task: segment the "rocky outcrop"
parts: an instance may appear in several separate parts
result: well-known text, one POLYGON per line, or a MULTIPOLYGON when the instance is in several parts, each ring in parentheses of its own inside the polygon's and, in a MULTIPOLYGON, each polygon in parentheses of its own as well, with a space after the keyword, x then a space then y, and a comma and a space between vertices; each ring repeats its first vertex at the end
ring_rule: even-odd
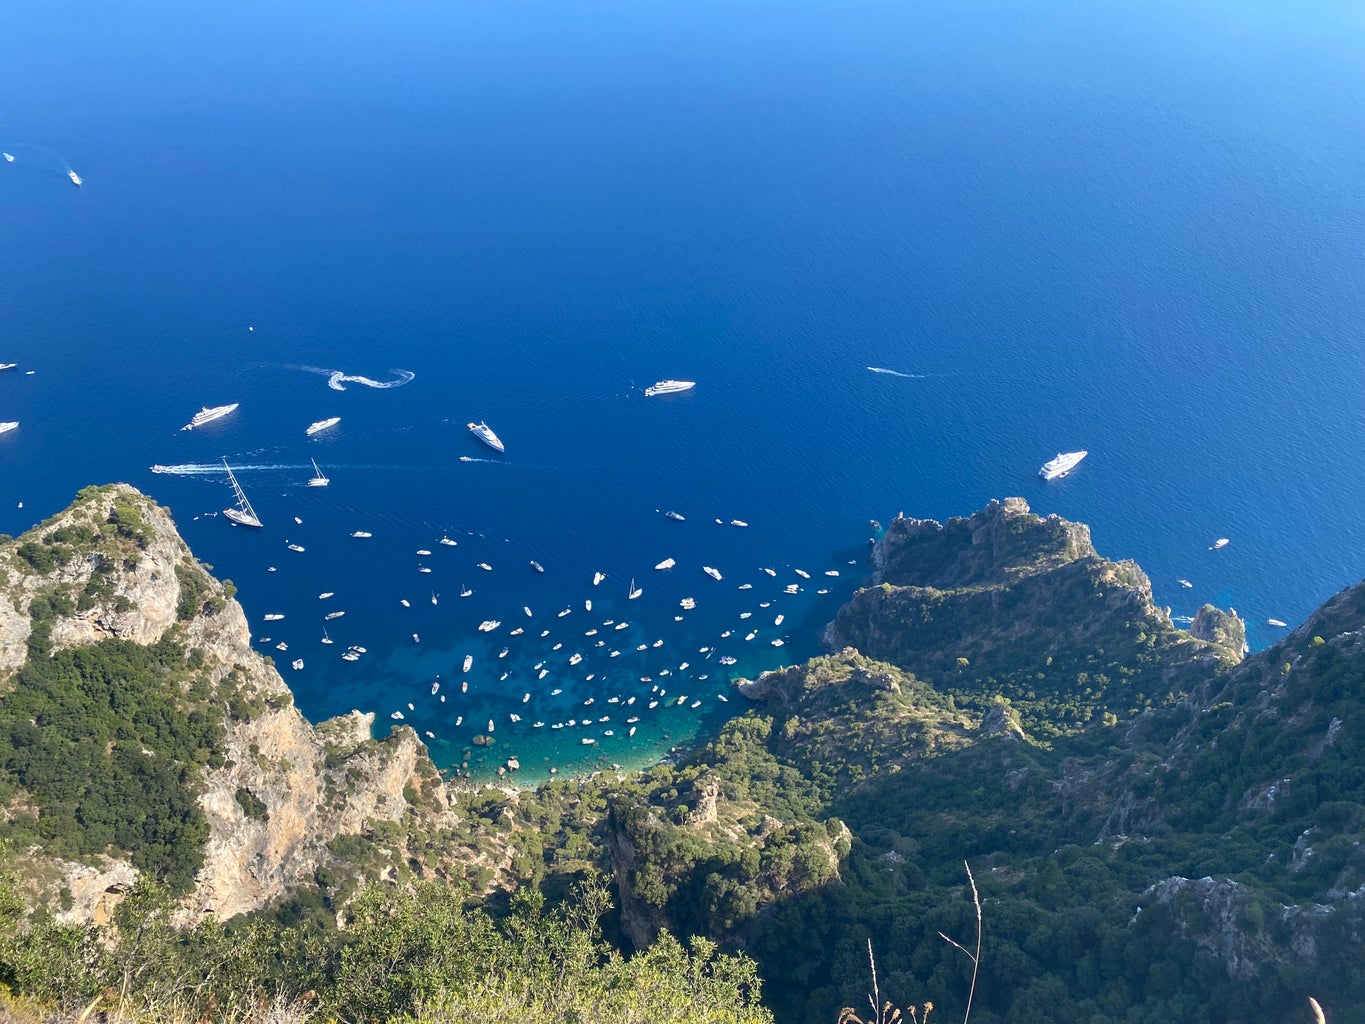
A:
POLYGON ((1246 633, 1245 624, 1234 611, 1224 611, 1210 604, 1205 604, 1198 610, 1189 630, 1191 636, 1233 651, 1242 651, 1246 645, 1246 633))
MULTIPOLYGON (((426 827, 438 827, 450 817, 446 792, 418 737, 410 728, 396 728, 380 743, 371 738, 374 715, 355 712, 314 727, 295 709, 291 692, 271 664, 252 649, 247 619, 232 595, 193 558, 165 510, 125 484, 84 490, 72 506, 0 550, 0 700, 5 690, 5 675, 23 664, 39 602, 52 649, 93 644, 112 637, 150 645, 172 633, 192 655, 210 702, 226 710, 218 755, 197 781, 199 804, 210 828, 202 865, 180 914, 185 921, 210 914, 223 919, 267 905, 314 876, 331 858, 327 845, 338 836, 365 833, 378 822, 420 821, 426 827)), ((73 866, 60 875, 71 901, 68 920, 98 920, 138 874, 128 862, 106 857, 103 868, 73 866)))
POLYGON ((914 674, 938 690, 1008 697, 1028 730, 1058 720, 1064 707, 1090 716, 1112 706, 1126 713, 1133 709, 1130 693, 1163 699, 1168 693, 1183 693, 1242 656, 1234 618, 1212 609, 1205 617, 1210 641, 1176 630, 1153 602, 1150 580, 1133 562, 1107 560, 1096 553, 1087 527, 1056 517, 1034 515, 1022 499, 1007 497, 966 518, 950 519, 946 524, 897 516, 872 550, 877 584, 857 592, 825 630, 825 643, 832 649, 849 647, 914 674))

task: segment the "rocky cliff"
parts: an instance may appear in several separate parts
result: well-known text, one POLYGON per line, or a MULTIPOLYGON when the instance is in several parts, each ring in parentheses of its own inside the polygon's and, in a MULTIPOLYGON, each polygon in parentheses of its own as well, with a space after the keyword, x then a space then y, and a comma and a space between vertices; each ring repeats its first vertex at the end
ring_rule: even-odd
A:
MULTIPOLYGON (((53 658, 56 652, 124 640, 144 647, 172 642, 185 663, 177 707, 220 723, 209 742, 213 751, 189 772, 188 782, 207 829, 200 866, 182 906, 187 919, 209 914, 224 918, 267 905, 314 876, 331 860, 327 845, 340 836, 365 834, 379 822, 416 822, 429 829, 442 827, 450 817, 447 793, 413 730, 396 728, 380 743, 370 737, 374 717, 355 714, 314 727, 295 709, 290 691, 272 665, 250 648, 248 624, 230 589, 213 578, 187 549, 165 509, 126 485, 83 490, 74 505, 15 540, 0 544, 0 705, 22 699, 23 666, 31 659, 53 658)), ((30 845, 21 859, 25 875, 38 888, 62 889, 69 920, 98 920, 138 873, 131 860, 141 851, 111 845, 96 855, 70 860, 46 856, 42 844, 30 845)), ((29 817, 43 821, 43 798, 20 787, 8 801, 7 821, 16 827, 29 817)))
POLYGON ((897 516, 873 548, 874 585, 856 593, 826 630, 826 644, 835 650, 851 646, 871 658, 896 664, 944 693, 1006 697, 1018 707, 1026 727, 1053 736, 1070 720, 1080 725, 1099 712, 1126 713, 1153 707, 1202 681, 1210 668, 1234 664, 1241 656, 1240 632, 1230 627, 1201 639, 1177 629, 1153 602, 1150 581, 1133 562, 1104 559, 1094 549, 1087 526, 1033 514, 1021 498, 1009 498, 946 524, 897 516))

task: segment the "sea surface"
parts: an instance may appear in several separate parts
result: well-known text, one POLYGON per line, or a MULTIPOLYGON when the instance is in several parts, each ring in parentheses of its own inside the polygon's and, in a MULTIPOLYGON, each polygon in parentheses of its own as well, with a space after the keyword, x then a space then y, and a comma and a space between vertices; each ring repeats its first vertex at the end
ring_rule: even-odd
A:
POLYGON ((861 580, 873 519, 967 514, 995 496, 1023 495, 1035 510, 1088 522, 1102 554, 1137 559, 1177 617, 1208 601, 1240 611, 1258 648, 1364 572, 1365 557, 1365 13, 1357 2, 887 2, 507 3, 108 5, 77 1, 0 12, 0 178, 0 363, 0 418, 22 424, 0 439, 0 531, 18 534, 95 482, 129 481, 170 507, 194 552, 235 583, 256 635, 314 721, 356 707, 419 729, 439 764, 485 775, 515 754, 526 778, 653 760, 731 710, 729 679, 815 654, 823 625, 861 580), (228 526, 225 456, 266 526, 259 532, 228 526), (1056 452, 1091 452, 1071 477, 1045 485, 1035 471, 1056 452), (199 430, 179 430, 200 407, 234 402, 239 411, 199 430), (643 386, 669 376, 699 382, 689 394, 645 399, 643 386), (507 443, 499 457, 467 431, 485 419, 507 443), (330 415, 340 426, 310 440, 304 426, 330 415), (332 483, 308 488, 314 458, 332 483))

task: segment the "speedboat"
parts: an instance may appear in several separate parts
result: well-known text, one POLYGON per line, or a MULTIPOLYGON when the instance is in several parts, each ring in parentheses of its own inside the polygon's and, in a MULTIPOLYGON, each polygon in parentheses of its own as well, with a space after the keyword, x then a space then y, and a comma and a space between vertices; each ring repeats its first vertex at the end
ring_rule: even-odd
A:
POLYGON ((358 530, 353 532, 349 535, 353 538, 364 539, 372 538, 373 534, 368 531, 362 531, 358 530))
POLYGON ((542 565, 538 561, 532 560, 529 563, 531 568, 537 572, 542 573, 545 571, 542 565))
POLYGON ((80 187, 83 183, 82 179, 79 176, 74 170, 68 170, 67 175, 68 177, 75 186, 80 187))
POLYGON ((668 510, 663 514, 667 517, 676 521, 685 521, 685 517, 673 510, 668 510))
POLYGON ((667 558, 655 566, 655 570, 667 570, 673 568, 677 562, 672 558, 667 558))
POLYGON ((486 423, 482 421, 476 424, 472 422, 466 424, 468 429, 477 437, 491 448, 500 453, 505 452, 505 446, 495 433, 486 423))
MULTIPOLYGON (((5 422, 0 422, 0 434, 8 432, 17 428, 19 425, 19 421, 7 421, 5 422)), ((157 467, 153 467, 153 471, 155 471, 157 467)))

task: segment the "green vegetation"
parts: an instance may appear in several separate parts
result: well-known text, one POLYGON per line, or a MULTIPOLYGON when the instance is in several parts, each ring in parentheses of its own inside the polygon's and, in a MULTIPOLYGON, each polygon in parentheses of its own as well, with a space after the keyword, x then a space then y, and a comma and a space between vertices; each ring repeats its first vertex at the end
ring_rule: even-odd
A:
POLYGON ((169 925, 167 892, 141 882, 119 906, 113 929, 79 928, 23 918, 14 889, 0 880, 0 987, 53 1007, 100 1007, 130 1021, 261 1020, 409 1021, 413 1024, 466 1021, 521 1020, 561 1024, 766 1024, 772 1019, 759 1004, 759 982, 750 960, 720 954, 714 944, 696 939, 686 948, 666 935, 645 953, 626 959, 602 941, 598 920, 611 906, 607 888, 597 879, 578 887, 563 905, 551 909, 533 889, 518 893, 500 922, 489 916, 462 886, 425 884, 409 889, 370 885, 349 905, 345 930, 282 926, 261 917, 222 924, 211 920, 188 932, 169 925))
MULTIPOLYGON (((187 697, 192 678, 181 647, 171 638, 149 648, 118 639, 46 655, 46 628, 37 619, 27 661, 0 702, 0 805, 16 802, 19 809, 0 823, 0 835, 21 847, 37 842, 52 855, 74 858, 111 850, 125 852, 136 866, 163 878, 176 889, 187 888, 200 864, 208 827, 195 801, 198 769, 214 760, 221 738, 221 716, 210 704, 187 697)), ((51 613, 55 598, 49 598, 43 614, 51 613)))

